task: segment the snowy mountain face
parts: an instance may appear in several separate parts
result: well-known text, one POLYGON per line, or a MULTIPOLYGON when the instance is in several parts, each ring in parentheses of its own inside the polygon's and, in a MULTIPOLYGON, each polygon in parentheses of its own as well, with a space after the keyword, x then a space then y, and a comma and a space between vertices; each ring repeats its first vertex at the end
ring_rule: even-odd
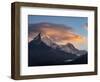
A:
POLYGON ((33 39, 35 40, 42 41, 43 42, 50 47, 54 49, 58 48, 59 49, 63 51, 68 53, 75 54, 78 56, 79 56, 83 55, 87 53, 87 51, 83 50, 79 50, 76 48, 75 48, 73 44, 69 43, 68 43, 65 45, 58 45, 52 41, 52 39, 48 36, 42 33, 40 33, 33 39))
POLYGON ((87 53, 87 51, 83 50, 79 50, 74 47, 71 43, 66 44, 68 45, 63 45, 61 46, 61 50, 62 50, 69 53, 76 54, 78 56, 79 56, 83 55, 87 53))
POLYGON ((33 39, 35 40, 39 40, 43 42, 47 45, 55 49, 58 47, 60 47, 55 43, 54 43, 50 37, 42 33, 40 33, 33 39))
POLYGON ((71 43, 66 44, 68 45, 63 45, 61 46, 61 50, 62 50, 66 52, 73 53, 77 53, 79 50, 74 47, 71 43))

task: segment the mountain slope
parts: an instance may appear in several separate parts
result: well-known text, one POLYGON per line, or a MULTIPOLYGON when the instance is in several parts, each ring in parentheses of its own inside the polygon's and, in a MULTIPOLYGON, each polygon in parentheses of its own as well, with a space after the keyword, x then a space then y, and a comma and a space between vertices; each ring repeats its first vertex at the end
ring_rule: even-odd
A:
POLYGON ((60 46, 60 47, 62 51, 70 53, 75 54, 78 56, 84 55, 88 52, 84 50, 79 50, 76 48, 70 43, 66 44, 68 45, 64 45, 60 46))
POLYGON ((53 43, 53 41, 52 41, 48 38, 47 37, 43 37, 43 36, 40 32, 30 43, 29 41, 28 48, 28 56, 29 54, 28 59, 28 66, 38 66, 53 65, 62 65, 69 64, 69 62, 71 62, 76 59, 79 57, 75 54, 73 53, 66 52, 62 50, 61 49, 57 44, 53 43))
POLYGON ((60 47, 55 43, 54 43, 50 37, 42 33, 40 33, 33 39, 36 40, 41 41, 45 43, 46 45, 50 47, 55 48, 60 47))

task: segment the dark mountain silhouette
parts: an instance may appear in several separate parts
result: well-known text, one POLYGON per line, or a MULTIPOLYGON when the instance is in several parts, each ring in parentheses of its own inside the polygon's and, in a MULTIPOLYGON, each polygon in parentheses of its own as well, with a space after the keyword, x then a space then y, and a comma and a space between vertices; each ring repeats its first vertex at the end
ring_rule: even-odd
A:
POLYGON ((71 61, 68 63, 66 64, 87 64, 88 63, 88 59, 87 54, 83 54, 85 55, 82 55, 72 61, 71 61))
MULTIPOLYGON (((32 41, 28 43, 28 56, 29 54, 28 59, 28 66, 40 66, 55 65, 60 65, 75 64, 86 64, 87 62, 87 53, 86 53, 82 55, 81 53, 81 56, 78 56, 75 52, 75 54, 68 51, 68 53, 66 50, 66 52, 62 49, 61 48, 61 47, 56 44, 49 38, 45 36, 44 38, 42 33, 39 33, 32 41), (82 63, 81 61, 82 59, 82 63)), ((79 50, 75 48, 75 47, 70 43, 66 45, 70 50, 74 50, 74 48, 78 51, 79 51, 79 50)))

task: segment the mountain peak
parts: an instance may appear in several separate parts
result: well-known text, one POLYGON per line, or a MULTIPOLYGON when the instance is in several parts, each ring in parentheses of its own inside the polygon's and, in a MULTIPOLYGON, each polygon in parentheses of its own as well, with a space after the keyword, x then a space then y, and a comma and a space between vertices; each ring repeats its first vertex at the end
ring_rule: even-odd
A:
POLYGON ((38 43, 41 43, 42 42, 46 44, 48 46, 53 47, 51 48, 55 48, 59 47, 49 36, 45 34, 40 32, 41 33, 36 34, 38 35, 32 40, 35 41, 38 43))
POLYGON ((36 40, 41 40, 41 33, 40 33, 33 39, 36 40))

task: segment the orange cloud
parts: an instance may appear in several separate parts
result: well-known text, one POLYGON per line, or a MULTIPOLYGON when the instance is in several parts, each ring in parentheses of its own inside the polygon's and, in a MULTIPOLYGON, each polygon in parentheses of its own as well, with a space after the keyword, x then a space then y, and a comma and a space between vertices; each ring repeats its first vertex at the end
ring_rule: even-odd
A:
POLYGON ((74 32, 72 28, 71 30, 71 27, 67 27, 60 25, 55 25, 47 24, 43 24, 38 27, 33 29, 34 30, 30 32, 29 35, 29 41, 31 41, 32 40, 35 35, 36 37, 36 34, 40 32, 46 35, 56 43, 59 45, 64 45, 68 43, 71 43, 75 45, 76 46, 81 45, 86 43, 86 41, 85 37, 82 36, 74 32))
POLYGON ((63 45, 66 44, 70 42, 71 43, 75 42, 80 43, 84 43, 84 38, 81 36, 77 34, 76 34, 70 30, 66 30, 61 28, 57 29, 59 28, 47 28, 43 27, 45 28, 41 28, 41 31, 45 34, 47 35, 58 44, 61 45, 59 44, 63 45))

